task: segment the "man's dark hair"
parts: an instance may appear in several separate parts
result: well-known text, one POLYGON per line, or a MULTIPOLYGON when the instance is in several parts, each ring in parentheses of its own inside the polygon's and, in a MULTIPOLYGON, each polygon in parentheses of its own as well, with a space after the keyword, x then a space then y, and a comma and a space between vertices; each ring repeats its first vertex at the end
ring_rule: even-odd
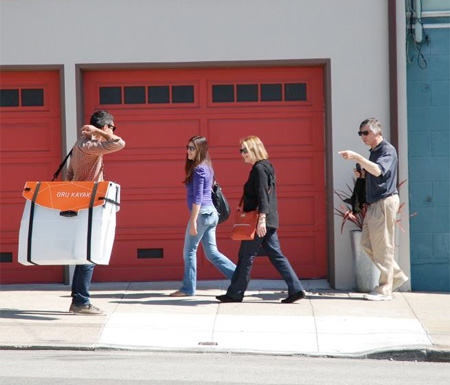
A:
POLYGON ((380 122, 375 118, 367 118, 369 119, 365 119, 360 125, 360 131, 363 127, 368 126, 369 126, 369 128, 374 134, 381 133, 382 135, 382 127, 380 122))
POLYGON ((104 110, 98 110, 92 114, 90 121, 90 124, 98 128, 102 128, 105 124, 112 124, 114 121, 114 117, 108 111, 104 110))

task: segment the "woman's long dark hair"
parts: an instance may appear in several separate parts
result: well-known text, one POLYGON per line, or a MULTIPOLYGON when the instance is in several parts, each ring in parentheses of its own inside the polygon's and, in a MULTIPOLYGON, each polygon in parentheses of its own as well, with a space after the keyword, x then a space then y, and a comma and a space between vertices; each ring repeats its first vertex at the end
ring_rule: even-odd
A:
POLYGON ((194 160, 189 160, 186 153, 186 158, 185 171, 186 175, 185 179, 183 183, 187 184, 191 182, 193 177, 193 172, 196 166, 202 163, 206 163, 210 167, 212 167, 211 161, 209 156, 208 147, 208 143, 205 137, 201 136, 194 136, 188 140, 188 144, 192 142, 196 150, 196 155, 194 160))

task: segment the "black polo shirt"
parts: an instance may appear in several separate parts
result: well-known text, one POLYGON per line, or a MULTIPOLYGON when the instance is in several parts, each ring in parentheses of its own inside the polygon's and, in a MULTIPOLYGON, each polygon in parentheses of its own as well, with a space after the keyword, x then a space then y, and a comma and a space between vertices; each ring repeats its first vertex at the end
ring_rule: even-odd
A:
POLYGON ((383 139, 381 143, 374 148, 370 150, 370 155, 369 160, 377 164, 381 171, 381 175, 377 177, 367 172, 366 175, 366 201, 370 204, 394 194, 398 194, 397 187, 397 168, 398 162, 397 153, 394 147, 384 139, 383 139))

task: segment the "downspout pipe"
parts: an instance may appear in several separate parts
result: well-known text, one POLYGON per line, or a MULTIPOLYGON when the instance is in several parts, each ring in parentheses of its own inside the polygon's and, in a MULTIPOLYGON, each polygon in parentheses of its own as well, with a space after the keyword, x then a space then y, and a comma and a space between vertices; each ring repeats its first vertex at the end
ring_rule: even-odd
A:
POLYGON ((416 43, 421 44, 423 39, 422 18, 422 5, 421 0, 414 0, 414 8, 415 18, 414 27, 415 25, 414 32, 414 38, 416 43))
POLYGON ((390 90, 389 94, 390 98, 390 141, 398 150, 398 86, 397 82, 398 78, 397 73, 397 65, 398 67, 397 58, 398 43, 397 28, 397 12, 396 1, 391 1, 387 0, 388 6, 389 55, 389 80, 390 90))
MULTIPOLYGON (((406 33, 406 9, 404 1, 388 1, 389 48, 390 118, 390 141, 396 148, 398 152, 399 162, 398 172, 400 181, 408 179, 408 147, 407 102, 406 33)), ((403 209, 402 220, 402 226, 406 232, 396 231, 396 258, 403 271, 410 277, 411 268, 410 253, 409 199, 409 192, 408 183, 404 183, 400 192, 401 201, 406 203, 403 209)), ((405 290, 411 291, 410 280, 404 285, 405 290)))

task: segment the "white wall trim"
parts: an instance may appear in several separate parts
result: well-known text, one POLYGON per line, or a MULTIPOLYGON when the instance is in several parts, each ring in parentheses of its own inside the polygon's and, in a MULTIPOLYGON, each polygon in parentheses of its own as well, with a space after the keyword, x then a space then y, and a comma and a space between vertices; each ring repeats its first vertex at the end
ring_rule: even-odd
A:
MULTIPOLYGON (((396 3, 397 25, 397 85, 398 93, 397 97, 398 119, 399 182, 408 178, 408 151, 407 90, 406 45, 402 42, 406 41, 406 21, 404 17, 405 11, 405 3, 401 1, 396 3)), ((409 188, 407 182, 402 187, 400 192, 401 200, 406 203, 403 211, 401 224, 405 231, 404 233, 396 228, 398 245, 398 263, 407 276, 411 276, 410 245, 409 206, 409 188)), ((411 279, 404 288, 411 291, 411 279)))
MULTIPOLYGON (((446 24, 441 23, 439 24, 423 24, 422 28, 423 27, 425 29, 449 29, 450 27, 450 23, 446 24)), ((415 29, 415 25, 407 27, 410 29, 415 29)))

